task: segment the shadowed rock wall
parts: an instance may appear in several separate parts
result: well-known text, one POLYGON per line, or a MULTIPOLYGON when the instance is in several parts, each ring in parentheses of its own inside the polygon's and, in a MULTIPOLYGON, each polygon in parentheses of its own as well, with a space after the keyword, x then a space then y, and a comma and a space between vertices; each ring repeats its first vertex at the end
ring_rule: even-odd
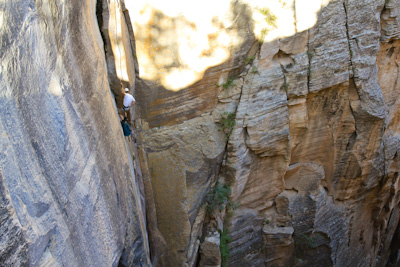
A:
POLYGON ((24 266, 118 266, 122 254, 124 265, 149 266, 149 254, 145 221, 136 183, 131 156, 127 151, 109 85, 103 45, 96 17, 96 1, 13 1, 0 2, 1 17, 0 26, 0 88, 0 167, 1 227, 0 260, 2 264, 24 266))

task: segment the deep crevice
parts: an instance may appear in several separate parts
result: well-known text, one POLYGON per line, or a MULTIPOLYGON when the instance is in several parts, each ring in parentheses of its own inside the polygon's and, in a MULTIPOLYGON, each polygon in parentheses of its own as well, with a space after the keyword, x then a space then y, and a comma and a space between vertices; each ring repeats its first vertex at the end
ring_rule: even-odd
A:
POLYGON ((281 63, 280 65, 282 72, 282 73, 284 80, 284 81, 281 87, 282 90, 283 88, 284 92, 285 90, 286 96, 287 101, 289 98, 288 93, 288 89, 289 85, 287 81, 287 77, 286 77, 285 73, 287 73, 287 72, 283 65, 281 63))
MULTIPOLYGON (((349 30, 348 23, 348 13, 346 5, 346 1, 344 1, 343 4, 343 6, 345 14, 345 19, 346 35, 348 43, 349 53, 350 60, 350 64, 351 70, 349 79, 350 78, 355 78, 356 76, 356 69, 353 63, 353 56, 354 56, 350 40, 349 30)), ((357 85, 354 82, 354 85, 358 92, 358 90, 357 85)), ((357 39, 354 40, 358 43, 357 39)))
POLYGON ((398 256, 400 251, 400 222, 397 227, 390 246, 391 253, 390 254, 389 261, 386 266, 389 267, 393 267, 398 266, 399 262, 398 256))
MULTIPOLYGON (((237 113, 239 105, 240 105, 243 94, 243 89, 245 85, 245 80, 249 74, 255 74, 251 69, 256 66, 253 59, 250 64, 250 68, 246 69, 244 73, 237 75, 244 80, 242 84, 241 84, 239 97, 237 103, 233 112, 235 115, 235 124, 229 136, 226 141, 221 163, 220 162, 218 170, 216 173, 216 180, 210 188, 214 188, 218 182, 218 177, 222 176, 226 178, 231 177, 231 175, 220 175, 225 173, 227 173, 227 168, 229 153, 228 149, 229 143, 231 139, 232 133, 237 125, 239 125, 237 121, 237 113)), ((260 52, 262 43, 258 43, 257 46, 253 44, 249 51, 248 51, 247 55, 256 55, 260 56, 260 52), (254 52, 254 50, 256 46, 256 48, 254 52)), ((200 247, 203 242, 206 235, 206 227, 203 226, 203 234, 202 232, 200 247)), ((240 127, 244 127, 243 131, 247 132, 247 128, 243 125, 245 125, 245 116, 241 123, 240 127)), ((231 179, 227 179, 223 182, 228 185, 232 183, 231 179)), ((196 267, 200 262, 201 257, 199 253, 197 260, 196 267)), ((249 89, 249 97, 251 91, 249 89)), ((245 113, 247 115, 247 109, 245 113)), ((226 214, 223 220, 225 220, 226 214)), ((251 90, 251 85, 250 88, 251 90)))
POLYGON ((310 50, 310 29, 308 29, 307 42, 307 50, 308 62, 307 79, 307 96, 310 92, 310 88, 311 72, 311 63, 313 55, 313 54, 310 50))
POLYGON ((104 34, 102 30, 104 24, 103 13, 103 0, 97 0, 96 5, 96 15, 99 29, 104 46, 104 50, 106 50, 106 45, 105 47, 106 41, 104 34))

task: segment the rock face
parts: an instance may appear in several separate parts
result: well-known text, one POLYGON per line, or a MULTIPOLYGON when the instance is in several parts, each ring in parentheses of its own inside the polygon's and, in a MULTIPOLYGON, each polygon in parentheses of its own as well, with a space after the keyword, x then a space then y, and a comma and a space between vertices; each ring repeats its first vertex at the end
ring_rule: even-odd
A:
MULTIPOLYGON (((173 13, 163 5, 136 9, 149 17, 147 24, 140 20, 134 22, 139 62, 144 62, 143 77, 136 82, 142 128, 140 141, 145 153, 154 192, 159 229, 167 244, 168 252, 162 257, 176 265, 192 266, 201 242, 206 242, 199 258, 213 258, 214 252, 205 253, 210 247, 209 240, 217 230, 228 229, 232 240, 228 245, 230 258, 221 260, 231 266, 381 266, 398 264, 398 243, 395 238, 399 222, 398 152, 400 148, 398 135, 399 57, 399 1, 322 0, 318 1, 270 1, 261 7, 254 1, 232 1, 230 7, 212 21, 219 27, 218 35, 227 32, 239 41, 223 46, 230 52, 225 60, 206 66, 201 77, 194 78, 188 86, 173 86, 167 82, 172 72, 167 66, 174 66, 185 72, 183 45, 167 38, 165 34, 179 40, 180 27, 187 29, 181 33, 190 40, 190 29, 204 29, 193 13, 173 13), (239 207, 228 217, 229 212, 202 218, 207 193, 217 180, 231 185, 231 201, 239 203, 239 207), (176 57, 161 57, 168 50, 176 57), (152 69, 164 70, 152 76, 152 69), (264 24, 260 29, 259 15, 264 24)), ((210 30, 207 45, 200 50, 199 63, 206 57, 216 58, 216 51, 224 45, 211 42, 217 33, 210 30)))
POLYGON ((399 169, 400 131, 400 74, 400 0, 289 0, 257 1, 207 0, 173 5, 169 2, 130 1, 127 10, 123 0, 45 1, 8 0, 1 2, 0 23, 0 261, 2 265, 35 266, 377 266, 398 266, 400 249, 399 169), (123 87, 128 87, 137 99, 135 138, 124 141, 116 110, 122 105, 123 87))
MULTIPOLYGON (((0 212, 1 221, 0 258, 1 266, 114 266, 122 265, 149 266, 149 253, 144 215, 130 153, 126 148, 109 85, 103 44, 96 16, 96 1, 12 1, 1 2, 0 37, 0 49, 1 53, 0 80, 0 212)), ((115 10, 108 19, 123 12, 117 1, 108 1, 115 10)))

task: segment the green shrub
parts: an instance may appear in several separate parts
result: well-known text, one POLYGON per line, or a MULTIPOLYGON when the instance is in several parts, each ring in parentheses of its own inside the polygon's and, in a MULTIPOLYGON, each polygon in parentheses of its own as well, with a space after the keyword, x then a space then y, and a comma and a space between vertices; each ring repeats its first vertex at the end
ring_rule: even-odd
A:
POLYGON ((279 4, 280 2, 282 4, 282 8, 285 8, 287 4, 285 1, 279 0, 279 4))
POLYGON ((246 65, 254 61, 255 57, 256 56, 253 56, 249 58, 247 56, 245 59, 245 63, 246 65))
POLYGON ((269 8, 265 7, 257 10, 264 16, 264 18, 265 22, 269 25, 273 27, 274 27, 278 26, 276 25, 277 17, 271 12, 269 8))
POLYGON ((261 43, 264 41, 266 34, 267 36, 268 30, 269 29, 263 28, 261 30, 261 35, 260 33, 261 37, 260 42, 261 43))
POLYGON ((208 209, 207 211, 212 214, 216 210, 221 211, 225 209, 227 212, 224 220, 223 227, 223 231, 219 230, 220 236, 220 242, 221 266, 226 267, 228 262, 229 254, 229 249, 228 245, 232 240, 229 231, 228 222, 233 215, 233 211, 239 206, 238 203, 234 202, 229 199, 231 192, 231 188, 229 184, 221 184, 217 182, 214 188, 210 192, 207 196, 207 201, 208 209))
POLYGON ((231 193, 231 189, 229 185, 223 184, 225 185, 222 185, 217 182, 215 186, 210 192, 207 197, 207 201, 209 210, 211 213, 215 211, 217 209, 221 211, 224 209, 229 201, 229 197, 231 193))
POLYGON ((235 125, 236 121, 235 122, 236 117, 236 113, 235 112, 229 113, 225 112, 222 116, 219 122, 220 126, 222 129, 222 130, 226 135, 226 140, 229 140, 229 138, 235 125))
POLYGON ((259 73, 257 67, 255 66, 253 66, 251 70, 251 73, 254 74, 258 74, 259 73))
POLYGON ((228 227, 224 227, 223 232, 219 231, 221 236, 220 239, 220 244, 221 262, 221 266, 223 267, 227 267, 228 265, 229 254, 230 254, 228 245, 231 241, 232 243, 232 239, 229 232, 228 227))
POLYGON ((224 83, 217 86, 220 87, 222 86, 223 88, 223 90, 225 90, 230 88, 234 86, 235 85, 234 80, 233 78, 228 78, 228 80, 224 83))
MULTIPOLYGON (((271 12, 269 8, 266 7, 257 9, 264 17, 264 20, 270 27, 275 28, 277 27, 276 20, 277 22, 277 17, 271 12)), ((260 41, 259 39, 260 44, 262 44, 265 38, 268 33, 269 29, 265 28, 262 28, 260 34, 260 41)))
POLYGON ((284 89, 286 93, 288 92, 289 84, 285 81, 281 87, 281 89, 284 89))

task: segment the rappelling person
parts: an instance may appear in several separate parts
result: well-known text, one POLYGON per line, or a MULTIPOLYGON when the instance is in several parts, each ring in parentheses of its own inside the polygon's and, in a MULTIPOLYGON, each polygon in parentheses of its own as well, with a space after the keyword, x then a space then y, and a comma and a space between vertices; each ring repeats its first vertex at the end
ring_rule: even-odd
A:
POLYGON ((130 113, 130 109, 135 102, 136 102, 134 98, 130 93, 129 95, 129 88, 125 88, 124 91, 125 91, 123 101, 123 105, 119 111, 118 114, 123 117, 121 117, 121 123, 123 130, 125 136, 130 136, 132 133, 130 129, 130 120, 131 122, 130 113))
POLYGON ((120 110, 119 113, 119 114, 123 116, 123 120, 126 120, 127 118, 127 112, 129 112, 131 107, 136 102, 134 97, 130 94, 129 93, 129 88, 125 88, 124 92, 125 90, 123 101, 123 105, 120 110))
POLYGON ((130 94, 129 93, 129 88, 125 88, 124 98, 123 105, 121 109, 121 110, 124 114, 124 118, 126 118, 126 112, 127 112, 131 109, 132 105, 136 103, 136 101, 134 97, 130 94))

